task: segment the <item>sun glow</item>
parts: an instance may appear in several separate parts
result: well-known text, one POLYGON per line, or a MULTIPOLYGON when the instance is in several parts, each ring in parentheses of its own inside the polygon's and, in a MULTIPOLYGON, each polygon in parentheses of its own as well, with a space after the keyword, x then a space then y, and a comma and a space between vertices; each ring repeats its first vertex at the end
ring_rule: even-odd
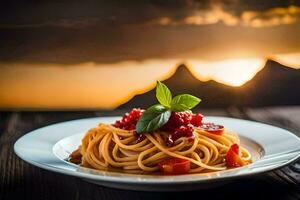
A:
POLYGON ((270 56, 271 59, 275 60, 280 63, 284 65, 299 69, 300 67, 300 53, 292 53, 288 54, 278 54, 270 56))
POLYGON ((196 77, 200 80, 214 80, 221 83, 233 86, 240 86, 250 79, 263 67, 264 63, 264 59, 254 58, 247 59, 230 59, 221 61, 213 62, 205 62, 197 60, 189 60, 189 65, 188 66, 190 70, 193 74, 196 77))

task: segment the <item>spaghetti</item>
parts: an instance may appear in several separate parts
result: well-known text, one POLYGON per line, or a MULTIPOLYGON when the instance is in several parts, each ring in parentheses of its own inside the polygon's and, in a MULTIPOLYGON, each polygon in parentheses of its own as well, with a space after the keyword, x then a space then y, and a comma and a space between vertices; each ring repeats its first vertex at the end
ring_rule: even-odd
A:
MULTIPOLYGON (((149 133, 144 134, 145 138, 141 142, 136 143, 136 133, 132 130, 126 130, 120 129, 108 124, 100 124, 99 126, 88 131, 82 140, 80 151, 82 158, 81 165, 87 167, 100 170, 104 170, 116 168, 121 168, 126 172, 133 173, 154 172, 159 171, 158 163, 164 159, 170 157, 178 158, 190 161, 191 163, 188 173, 194 173, 224 170, 228 168, 226 161, 226 155, 230 148, 234 144, 239 144, 239 139, 237 135, 232 132, 226 130, 222 135, 218 135, 199 129, 194 130, 195 137, 192 141, 188 138, 182 137, 176 140, 173 146, 169 147, 165 141, 166 132, 157 131, 151 134, 149 133)), ((251 155, 246 149, 241 147, 240 150, 240 156, 245 163, 251 162, 251 155)))

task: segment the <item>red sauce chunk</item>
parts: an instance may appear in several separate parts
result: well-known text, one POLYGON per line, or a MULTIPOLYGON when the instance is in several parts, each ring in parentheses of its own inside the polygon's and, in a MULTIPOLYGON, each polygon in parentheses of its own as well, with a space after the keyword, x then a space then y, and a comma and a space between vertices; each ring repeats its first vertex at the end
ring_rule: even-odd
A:
POLYGON ((219 125, 212 123, 202 123, 202 124, 199 128, 205 131, 218 135, 220 135, 224 133, 224 127, 223 125, 219 125))
POLYGON ((226 160, 227 166, 233 168, 237 167, 241 167, 247 164, 246 163, 243 159, 242 161, 242 159, 239 155, 239 145, 237 144, 233 144, 229 149, 226 156, 226 160))
POLYGON ((128 130, 135 130, 136 126, 136 125, 144 110, 143 110, 139 108, 135 108, 130 111, 130 112, 125 114, 122 118, 121 120, 117 120, 113 125, 114 126, 121 129, 128 130))
POLYGON ((184 159, 172 157, 173 158, 167 158, 159 162, 158 165, 161 172, 166 175, 171 175, 186 174, 189 172, 190 168, 190 161, 184 159))
MULTIPOLYGON (((163 125, 159 130, 167 132, 170 134, 166 138, 166 142, 167 146, 172 146, 176 140, 182 137, 187 137, 191 141, 193 141, 195 137, 193 133, 195 127, 201 127, 202 123, 203 115, 199 113, 194 114, 190 111, 183 112, 172 112, 170 118, 167 123, 163 125)), ((125 114, 121 119, 116 121, 113 125, 118 128, 126 130, 135 130, 137 123, 139 119, 145 111, 139 108, 133 108, 130 112, 125 114)), ((146 137, 142 134, 136 134, 136 143, 143 141, 146 137)))
POLYGON ((198 114, 194 114, 191 112, 185 111, 187 112, 172 112, 171 116, 168 122, 161 128, 162 130, 170 133, 170 134, 167 138, 166 143, 168 146, 172 146, 176 140, 182 137, 186 137, 193 141, 194 137, 194 133, 193 135, 194 127, 199 127, 202 123, 202 121, 203 115, 199 113, 198 114))

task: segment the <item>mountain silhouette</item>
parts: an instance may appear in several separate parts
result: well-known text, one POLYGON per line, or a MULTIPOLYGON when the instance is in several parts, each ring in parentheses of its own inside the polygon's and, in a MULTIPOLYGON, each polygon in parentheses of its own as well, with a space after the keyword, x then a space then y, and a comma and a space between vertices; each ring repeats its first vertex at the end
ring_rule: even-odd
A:
POLYGON ((264 68, 256 74, 256 76, 241 87, 237 88, 237 92, 241 98, 239 103, 243 106, 257 106, 290 105, 300 105, 300 91, 299 93, 300 85, 300 70, 284 66, 277 62, 268 59, 264 68))
MULTIPOLYGON (((241 107, 248 106, 252 107, 257 106, 293 105, 300 105, 300 95, 299 91, 300 83, 300 70, 295 69, 284 66, 272 60, 268 60, 264 68, 255 75, 255 77, 240 87, 234 87, 225 85, 212 80, 203 82, 194 77, 184 64, 179 65, 175 73, 168 79, 162 82, 169 87, 173 94, 174 95, 186 93, 194 95, 202 99, 201 106, 203 108, 220 108, 234 106, 241 107)), ((127 102, 118 108, 129 109, 135 107, 147 108, 157 102, 155 95, 155 88, 145 93, 141 94, 135 96, 127 102)))

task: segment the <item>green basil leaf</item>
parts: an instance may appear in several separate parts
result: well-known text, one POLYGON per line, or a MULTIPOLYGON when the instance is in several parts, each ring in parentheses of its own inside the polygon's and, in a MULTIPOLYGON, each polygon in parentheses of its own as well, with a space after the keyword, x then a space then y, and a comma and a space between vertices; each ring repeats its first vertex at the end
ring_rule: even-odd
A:
POLYGON ((162 83, 159 81, 157 81, 156 92, 156 97, 159 102, 159 103, 168 108, 169 108, 172 100, 172 96, 171 92, 166 85, 162 83))
POLYGON ((187 94, 181 94, 183 95, 179 95, 173 98, 171 104, 171 110, 177 112, 185 111, 193 108, 198 104, 200 103, 201 99, 198 98, 194 96, 187 94))
POLYGON ((149 108, 145 111, 143 113, 138 122, 136 126, 136 129, 137 133, 141 133, 150 132, 154 131, 163 126, 169 119, 171 115, 171 111, 169 109, 162 105, 158 104, 159 105, 154 105, 149 108))

